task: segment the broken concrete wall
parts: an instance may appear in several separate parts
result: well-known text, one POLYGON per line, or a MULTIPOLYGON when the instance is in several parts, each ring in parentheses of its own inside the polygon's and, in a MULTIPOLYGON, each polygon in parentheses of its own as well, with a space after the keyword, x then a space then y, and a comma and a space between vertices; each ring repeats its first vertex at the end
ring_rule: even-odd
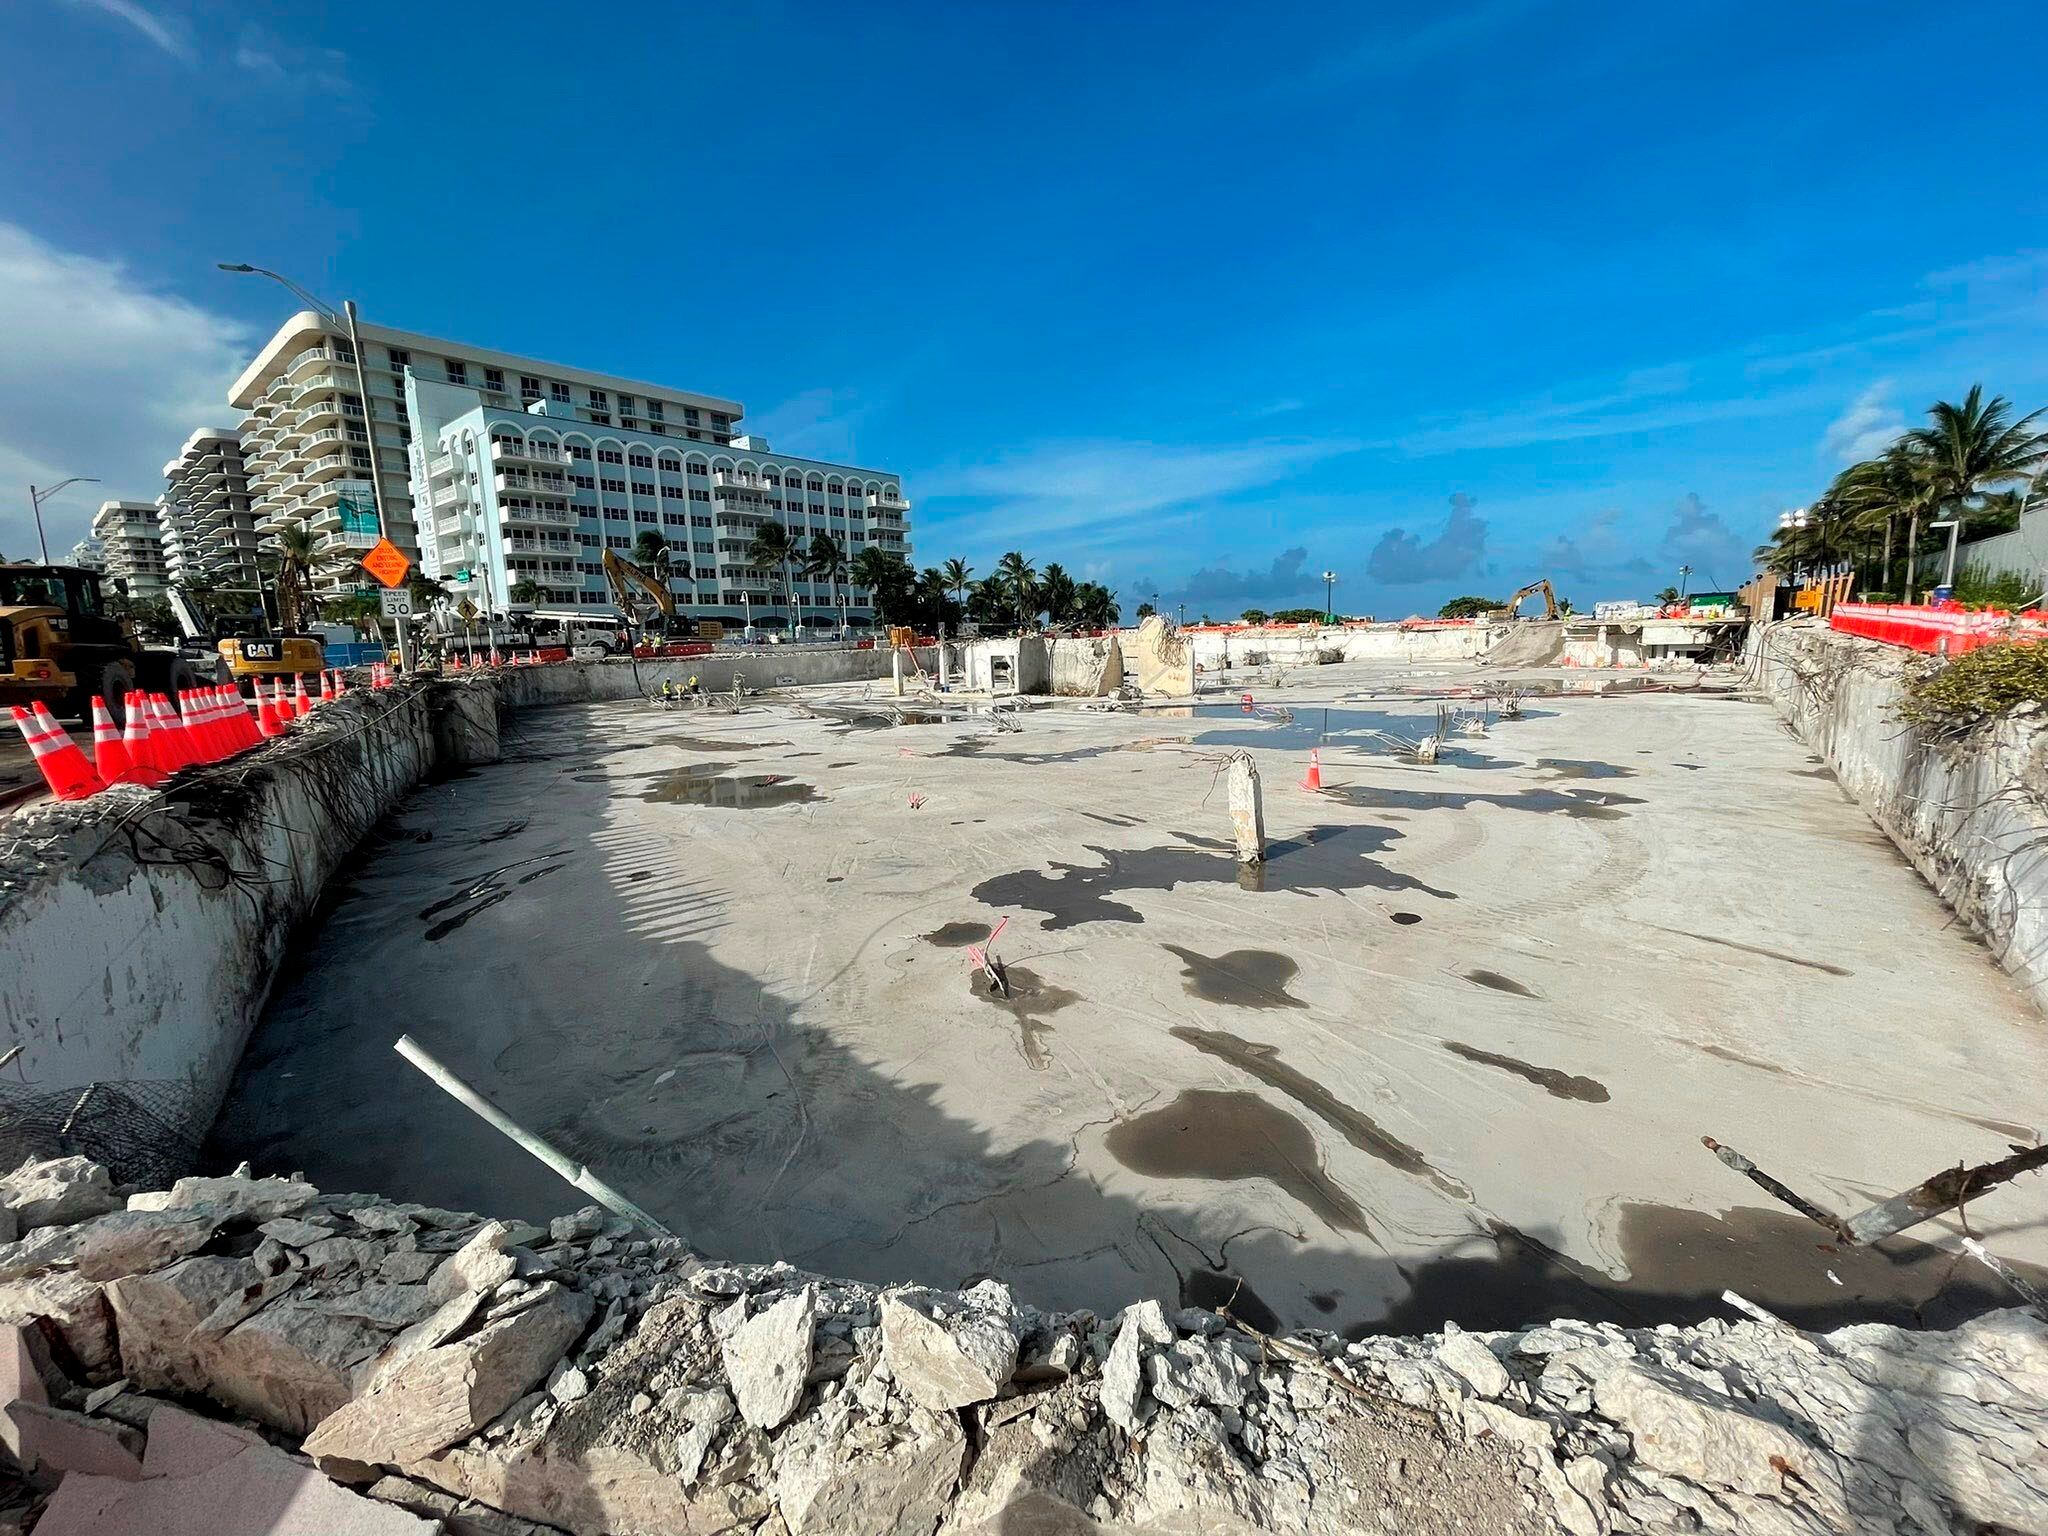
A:
POLYGON ((178 775, 162 791, 123 787, 80 802, 24 810, 8 821, 9 843, 0 876, 0 1045, 20 1045, 20 1077, 37 1090, 131 1081, 169 1083, 200 1131, 211 1121, 280 964, 340 863, 377 821, 424 776, 435 757, 426 684, 360 691, 326 705, 258 753, 178 775))
POLYGON ((962 672, 960 685, 968 691, 1000 695, 1043 695, 1052 691, 1052 667, 1047 640, 1037 635, 970 641, 961 648, 962 672))
MULTIPOLYGON (((1344 661, 1452 662, 1483 657, 1498 630, 1482 623, 1436 628, 1407 628, 1391 624, 1321 628, 1313 625, 1187 633, 1195 662, 1207 673, 1250 666, 1298 666, 1315 664, 1320 656, 1336 651, 1344 661)), ((1124 631, 1127 640, 1136 632, 1124 631)))
POLYGON ((1125 635, 1123 649, 1129 680, 1147 697, 1185 698, 1195 694, 1196 664, 1194 638, 1158 614, 1146 618, 1136 630, 1125 635))
POLYGON ((1590 628, 1567 626, 1559 659, 1561 665, 1597 668, 1623 668, 1641 670, 1647 665, 1649 657, 1641 642, 1640 626, 1598 625, 1590 628))
POLYGON ((1115 635, 1098 637, 1048 637, 1045 642, 1049 655, 1051 692, 1063 696, 1102 697, 1115 694, 1123 684, 1124 664, 1120 642, 1115 635))
POLYGON ((702 1531, 978 1536, 1009 1532, 1225 1533, 1600 1536, 1622 1531, 1798 1536, 2048 1529, 2048 1324, 2021 1311, 1989 1312, 1945 1334, 1866 1324, 1819 1336, 1752 1320, 1638 1330, 1566 1320, 1508 1331, 1349 1339, 1325 1331, 1271 1339, 1222 1312, 1139 1302, 1113 1317, 1038 1311, 993 1278, 964 1291, 878 1288, 775 1266, 718 1265, 590 1207, 542 1228, 253 1177, 193 1179, 121 1202, 95 1169, 71 1167, 95 1200, 0 1247, 0 1299, 13 1323, 8 1416, 55 1495, 43 1520, 50 1531, 403 1532, 392 1505, 458 1532, 629 1536, 702 1531), (158 1393, 212 1405, 302 1446, 298 1457, 235 1425, 189 1418, 158 1393), (237 1523, 253 1483, 288 1488, 290 1515, 237 1523), (211 1500, 220 1523, 165 1525, 156 1510, 176 1498, 211 1500))
MULTIPOLYGON (((797 686, 882 680, 891 676, 890 650, 884 645, 865 650, 819 646, 794 646, 761 651, 723 652, 686 658, 577 660, 534 667, 506 667, 475 675, 495 680, 503 706, 514 709, 545 704, 601 702, 655 694, 665 680, 682 687, 695 676, 706 690, 728 691, 737 675, 745 689, 758 690, 779 686, 782 679, 794 678, 797 686)), ((936 677, 937 647, 918 647, 911 653, 928 676, 936 677)))
POLYGON ((1951 737, 1904 725, 1897 712, 1909 672, 1942 664, 1902 649, 1832 631, 1814 620, 1794 620, 1751 627, 1747 662, 1767 696, 1805 744, 1823 756, 1837 778, 2040 1007, 2048 1013, 2048 735, 2039 712, 2016 713, 1951 737))

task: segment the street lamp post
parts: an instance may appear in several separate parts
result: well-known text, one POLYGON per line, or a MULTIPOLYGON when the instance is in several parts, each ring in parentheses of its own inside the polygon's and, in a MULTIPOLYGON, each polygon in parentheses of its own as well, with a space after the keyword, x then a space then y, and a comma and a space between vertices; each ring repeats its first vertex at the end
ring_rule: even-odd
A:
POLYGON ((1686 602, 1689 594, 1689 578, 1692 573, 1692 567, 1688 564, 1683 564, 1678 568, 1681 579, 1680 594, 1681 605, 1686 602))
POLYGON ((1945 528, 1950 531, 1942 586, 1945 591, 1952 591, 1954 580, 1961 518, 1929 522, 1929 530, 1945 528))
MULTIPOLYGON (((216 263, 221 271, 242 275, 258 275, 275 281, 308 305, 328 324, 339 320, 345 327, 353 358, 353 369, 362 403, 369 441, 370 475, 374 512, 380 539, 388 539, 389 531, 376 426, 359 334, 357 307, 352 299, 345 300, 340 314, 283 275, 248 263, 216 263)), ((399 643, 401 668, 408 671, 413 667, 408 622, 401 616, 394 621, 399 643)))
POLYGON ((1325 624, 1334 623, 1333 600, 1333 589, 1337 574, 1330 570, 1325 569, 1321 574, 1326 586, 1325 624))
POLYGON ((71 477, 40 491, 32 483, 29 487, 30 500, 38 537, 42 563, 49 563, 46 537, 41 516, 41 506, 48 499, 71 485, 82 483, 100 483, 95 477, 71 477))

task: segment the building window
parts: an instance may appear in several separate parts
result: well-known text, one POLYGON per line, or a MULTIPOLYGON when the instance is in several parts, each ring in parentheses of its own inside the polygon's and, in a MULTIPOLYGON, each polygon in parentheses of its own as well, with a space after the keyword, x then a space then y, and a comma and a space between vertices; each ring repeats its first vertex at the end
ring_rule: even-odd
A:
POLYGON ((641 468, 653 468, 653 461, 652 456, 642 451, 634 450, 629 457, 629 461, 632 467, 641 468))
POLYGON ((387 354, 390 368, 395 372, 401 372, 410 365, 410 355, 408 350, 398 349, 389 349, 387 354))
POLYGON ((635 480, 632 484, 632 491, 637 495, 651 497, 656 496, 657 488, 653 482, 643 482, 635 480))
POLYGON ((573 442, 569 442, 564 445, 571 458, 587 462, 592 458, 592 452, 589 446, 573 442))
POLYGON ((622 413, 630 414, 634 409, 634 396, 622 392, 617 399, 617 409, 622 413))
POLYGON ((633 521, 637 523, 653 524, 658 522, 658 516, 653 510, 643 509, 633 512, 633 521))
POLYGON ((562 403, 569 403, 572 397, 569 387, 564 383, 556 381, 549 381, 550 396, 554 401, 562 403))
POLYGON ((505 379, 502 369, 486 367, 484 371, 484 387, 488 390, 503 393, 505 388, 505 379))
POLYGON ((588 405, 593 409, 609 409, 609 403, 607 392, 599 389, 590 388, 587 397, 588 405))
POLYGON ((607 547, 615 549, 631 549, 633 542, 632 537, 627 535, 607 535, 605 541, 607 547))
POLYGON ((619 465, 623 464, 623 456, 618 449, 600 448, 597 456, 600 463, 619 465))
POLYGON ((683 487, 665 485, 660 486, 660 495, 664 498, 683 499, 685 494, 683 487))
POLYGON ((706 462, 692 460, 686 466, 686 472, 691 475, 708 478, 710 468, 706 462))
POLYGON ((719 432, 726 431, 731 426, 731 418, 720 413, 712 412, 709 418, 709 423, 712 430, 719 432))
POLYGON ((658 400, 650 399, 647 403, 647 415, 653 420, 658 421, 663 420, 665 410, 664 403, 658 400))
POLYGON ((689 520, 690 524, 693 528, 710 529, 713 525, 712 517, 701 515, 692 515, 689 520))
POLYGON ((605 477, 601 479, 600 487, 603 491, 621 494, 626 492, 627 486, 624 480, 605 477))
POLYGON ((520 383, 520 392, 523 403, 539 400, 542 396, 541 381, 535 376, 521 376, 520 383))
POLYGON ((698 408, 686 406, 684 410, 684 421, 686 426, 695 426, 700 425, 700 414, 698 408))
POLYGON ((661 516, 662 525, 669 526, 682 527, 687 525, 687 518, 684 514, 663 512, 661 516))
POLYGON ((453 359, 446 359, 447 380, 452 383, 459 384, 467 384, 466 365, 461 360, 453 359))
POLYGON ((691 487, 688 491, 689 500, 707 503, 712 499, 708 490, 691 487))
POLYGON ((596 490, 596 484, 595 477, 578 474, 571 477, 578 488, 584 490, 596 490))

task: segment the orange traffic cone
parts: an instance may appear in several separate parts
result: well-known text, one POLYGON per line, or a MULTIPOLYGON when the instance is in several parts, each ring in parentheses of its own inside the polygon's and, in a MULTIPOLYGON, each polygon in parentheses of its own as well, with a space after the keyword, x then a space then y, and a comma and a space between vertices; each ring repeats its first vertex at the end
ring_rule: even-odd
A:
POLYGON ((91 702, 94 743, 93 762, 94 771, 105 785, 128 781, 129 765, 121 735, 113 720, 103 697, 95 695, 91 702))
POLYGON ((246 747, 253 747, 261 744, 264 738, 259 728, 255 700, 243 697, 238 686, 231 685, 230 696, 239 714, 241 735, 246 747))
POLYGON ((332 702, 335 696, 333 689, 332 674, 324 669, 321 673, 321 680, 318 697, 321 703, 332 702))
POLYGON ((1318 748, 1311 748, 1309 768, 1300 785, 1304 790, 1319 791, 1323 789, 1318 748))
POLYGON ((349 691, 346 681, 345 672, 339 668, 334 671, 335 689, 336 698, 345 697, 349 691))
POLYGON ((298 716, 289 691, 286 687, 284 680, 280 678, 274 684, 274 697, 280 726, 288 724, 298 716))
POLYGON ((218 758, 217 744, 211 735, 201 695, 198 690, 180 690, 178 698, 178 710, 197 765, 211 763, 218 758))
POLYGON ((163 774, 156 765, 150 742, 149 714, 146 697, 140 693, 130 692, 124 706, 127 717, 123 745, 128 764, 127 782, 148 786, 162 782, 163 774))
POLYGON ((302 673, 295 678, 295 690, 293 702, 293 713, 295 718, 303 718, 310 712, 311 704, 306 693, 304 677, 302 673))
POLYGON ((83 752, 49 714, 45 705, 34 705, 34 714, 18 706, 11 707, 11 716, 29 747, 37 767, 54 797, 66 801, 86 798, 104 787, 83 752))
POLYGON ((152 695, 153 715, 152 741, 161 739, 158 765, 168 773, 192 765, 196 760, 184 723, 173 707, 167 694, 152 695))
POLYGON ((282 726, 274 696, 264 688, 263 682, 259 677, 254 684, 257 698, 257 725, 260 736, 264 739, 275 737, 280 733, 282 726))

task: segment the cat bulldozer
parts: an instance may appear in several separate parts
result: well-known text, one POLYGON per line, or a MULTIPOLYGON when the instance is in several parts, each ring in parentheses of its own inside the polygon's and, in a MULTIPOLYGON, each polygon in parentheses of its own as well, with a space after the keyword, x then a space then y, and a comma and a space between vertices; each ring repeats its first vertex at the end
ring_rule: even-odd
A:
POLYGON ((125 697, 133 690, 172 692, 227 679, 220 657, 195 647, 148 647, 138 640, 131 625, 108 610, 101 572, 79 567, 24 563, 0 563, 0 705, 44 703, 55 715, 72 717, 90 726, 90 701, 102 696, 117 724, 125 724, 125 697))

